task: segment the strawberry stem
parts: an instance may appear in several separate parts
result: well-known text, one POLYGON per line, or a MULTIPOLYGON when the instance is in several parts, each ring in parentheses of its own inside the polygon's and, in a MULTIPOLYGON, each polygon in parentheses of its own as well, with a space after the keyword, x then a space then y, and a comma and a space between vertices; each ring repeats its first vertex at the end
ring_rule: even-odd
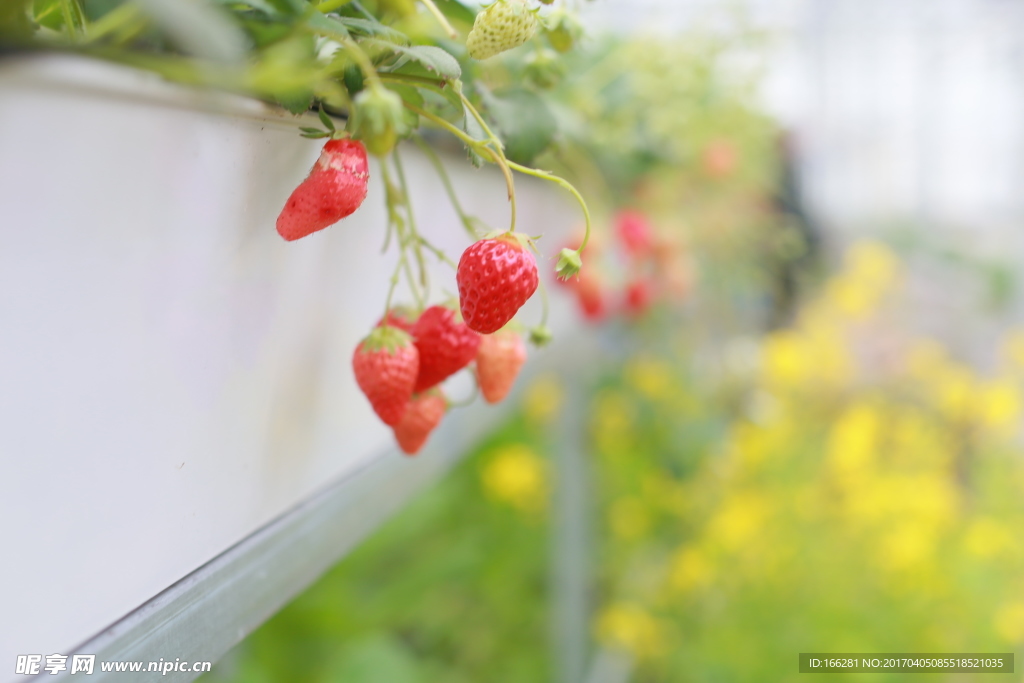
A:
POLYGON ((428 301, 430 288, 428 275, 422 251, 422 238, 419 236, 411 203, 408 186, 397 146, 392 153, 403 197, 405 210, 408 221, 407 226, 410 232, 409 240, 412 244, 420 276, 420 283, 424 290, 424 298, 428 301))
POLYGON ((509 233, 514 233, 516 225, 517 209, 516 196, 513 177, 509 166, 509 162, 505 156, 503 142, 493 132, 479 112, 459 88, 458 93, 465 109, 472 115, 484 131, 494 148, 488 150, 495 162, 501 169, 506 178, 511 215, 509 233))
POLYGON ((458 34, 432 0, 421 0, 421 1, 435 18, 450 39, 458 39, 458 34))
MULTIPOLYGON (((493 140, 477 140, 460 130, 451 123, 436 115, 426 111, 408 102, 404 102, 405 107, 425 118, 451 133, 458 138, 472 150, 482 156, 487 155, 502 171, 505 177, 511 204, 511 226, 508 232, 514 232, 516 219, 516 198, 513 178, 510 167, 511 163, 504 156, 503 150, 491 147, 493 140)), ((496 144, 500 145, 500 140, 496 144)))
POLYGON ((581 254, 588 243, 591 233, 591 218, 588 207, 582 196, 572 184, 562 178, 546 172, 526 167, 514 162, 508 162, 511 168, 524 174, 547 180, 556 184, 570 192, 576 198, 580 205, 584 214, 585 222, 585 235, 583 240, 579 247, 575 250, 575 254, 581 254))
POLYGON ((413 135, 412 139, 425 155, 434 167, 438 174, 453 206, 469 236, 475 241, 480 238, 473 224, 474 219, 466 214, 456 194, 450 177, 441 160, 431 147, 418 135, 413 135))

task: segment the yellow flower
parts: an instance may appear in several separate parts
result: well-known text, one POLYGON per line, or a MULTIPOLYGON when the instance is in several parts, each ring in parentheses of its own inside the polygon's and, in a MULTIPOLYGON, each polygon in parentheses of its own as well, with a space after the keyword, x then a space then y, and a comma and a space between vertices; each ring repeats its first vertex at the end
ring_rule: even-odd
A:
POLYGON ((544 375, 534 380, 525 393, 523 405, 525 415, 528 420, 543 423, 552 421, 558 417, 564 400, 564 393, 561 383, 555 375, 544 375))
POLYGON ((629 540, 639 538, 649 531, 652 522, 650 512, 645 502, 636 498, 622 498, 613 504, 610 511, 610 526, 613 534, 620 539, 629 540))
POLYGON ((621 649, 641 659, 657 656, 665 651, 665 629, 661 623, 638 605, 630 603, 618 603, 608 607, 599 615, 596 626, 598 638, 607 646, 621 649))
POLYGON ((964 544, 968 552, 983 559, 990 559, 1000 554, 1006 550, 1012 549, 1015 544, 1013 534, 1001 522, 989 517, 981 517, 970 524, 965 534, 964 544))
POLYGON ((620 393, 612 390, 604 390, 595 398, 592 416, 592 425, 595 440, 602 448, 613 451, 624 447, 629 437, 629 431, 633 422, 634 407, 632 402, 620 393))
POLYGON ((695 547, 684 547, 677 551, 672 560, 669 578, 670 585, 673 590, 684 593, 703 588, 710 584, 714 573, 714 568, 710 559, 704 551, 695 547))
POLYGON ((626 382, 647 398, 655 401, 668 400, 673 396, 675 387, 673 380, 673 369, 669 364, 659 360, 649 359, 635 359, 627 364, 624 373, 626 382))
POLYGON ((801 384, 805 381, 808 371, 807 362, 807 353, 801 336, 793 330, 785 330, 769 335, 765 341, 763 353, 765 378, 768 383, 788 387, 801 384))
POLYGON ((741 550, 747 542, 761 531, 767 521, 769 510, 767 502, 758 494, 742 491, 733 494, 725 500, 709 523, 708 529, 709 537, 720 543, 724 548, 734 551, 741 550))
POLYGON ((995 614, 993 624, 996 634, 1007 642, 1018 643, 1024 640, 1024 602, 1017 601, 1002 606, 995 614))
POLYGON ((910 572, 924 568, 932 559, 935 547, 935 532, 930 526, 912 521, 905 521, 895 525, 880 537, 876 548, 875 557, 877 564, 884 569, 895 572, 902 571, 910 572))
POLYGON ((831 429, 829 436, 827 456, 832 467, 840 478, 859 477, 864 475, 874 467, 878 453, 882 419, 882 414, 876 405, 867 401, 861 401, 852 405, 838 417, 831 429))
POLYGON ((1003 340, 1001 351, 1002 358, 1013 368, 1018 371, 1024 370, 1024 329, 1016 329, 1007 333, 1003 340))
POLYGON ((889 248, 877 242, 861 242, 852 246, 846 253, 843 272, 828 283, 826 289, 826 300, 840 313, 854 319, 862 319, 876 310, 893 288, 899 273, 899 261, 889 248))
POLYGON ((512 444, 501 448, 489 459, 482 472, 482 479, 486 493, 493 499, 507 503, 525 512, 535 512, 543 509, 546 502, 548 488, 546 464, 532 449, 522 444, 512 444))
POLYGON ((984 384, 979 391, 978 411, 982 424, 994 430, 1007 430, 1016 427, 1022 409, 1022 399, 1018 383, 1008 379, 998 379, 984 384))

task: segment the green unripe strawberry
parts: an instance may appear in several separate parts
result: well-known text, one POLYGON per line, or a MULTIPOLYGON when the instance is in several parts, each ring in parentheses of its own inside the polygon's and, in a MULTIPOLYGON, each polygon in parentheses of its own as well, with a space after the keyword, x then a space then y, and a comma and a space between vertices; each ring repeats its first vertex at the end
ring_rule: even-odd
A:
POLYGON ((544 48, 537 51, 527 58, 525 67, 524 76, 531 84, 540 89, 549 89, 555 87, 563 80, 565 73, 564 65, 556 53, 552 50, 544 48))
POLYGON ((534 11, 530 10, 524 0, 497 0, 477 15, 466 44, 470 56, 480 61, 522 45, 532 38, 536 32, 539 22, 534 11))
POLYGON ((399 137, 408 131, 401 98, 398 94, 386 88, 378 86, 372 86, 358 93, 354 100, 354 114, 350 128, 353 137, 362 141, 370 153, 383 157, 393 149, 399 137))
POLYGON ((564 10, 556 10, 547 17, 545 23, 546 34, 549 42, 554 49, 560 53, 567 53, 577 44, 583 33, 583 29, 578 19, 575 15, 564 10))

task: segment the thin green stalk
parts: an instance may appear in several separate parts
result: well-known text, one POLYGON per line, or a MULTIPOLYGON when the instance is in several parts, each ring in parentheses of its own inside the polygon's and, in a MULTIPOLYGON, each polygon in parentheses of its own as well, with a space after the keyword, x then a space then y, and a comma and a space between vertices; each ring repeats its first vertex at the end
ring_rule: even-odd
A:
POLYGON ((552 182, 569 191, 578 201, 582 209, 585 218, 586 230, 584 238, 580 246, 575 252, 581 253, 585 248, 589 240, 591 231, 591 216, 585 200, 571 183, 559 177, 549 173, 535 169, 532 169, 513 162, 508 162, 511 168, 521 173, 532 176, 552 182))
POLYGON ((421 0, 421 1, 435 18, 449 37, 449 38, 454 40, 458 38, 458 34, 432 0, 421 0))
POLYGON ((409 231, 420 275, 420 281, 425 291, 425 296, 429 300, 429 279, 422 251, 423 239, 418 235, 414 214, 412 210, 409 189, 406 179, 398 148, 396 147, 393 152, 393 157, 401 191, 403 196, 409 231))
POLYGON ((84 37, 84 42, 88 43, 97 41, 111 34, 117 33, 122 34, 136 32, 145 26, 145 20, 135 4, 125 4, 116 8, 91 24, 84 37))
POLYGON ((546 327, 549 316, 549 297, 547 289, 543 279, 540 279, 539 284, 539 290, 541 295, 542 307, 542 317, 539 326, 546 327))
POLYGON ((461 90, 458 93, 464 106, 476 120, 489 138, 499 149, 503 150, 504 146, 501 140, 493 132, 477 109, 476 109, 461 90))
POLYGON ((80 27, 76 20, 76 14, 75 10, 76 0, 61 0, 60 4, 66 31, 71 39, 77 39, 80 34, 80 27))
POLYGON ((462 141, 477 154, 490 156, 494 163, 500 167, 506 179, 509 199, 511 203, 511 224, 509 232, 514 232, 516 220, 516 197, 514 183, 509 163, 501 150, 496 150, 490 146, 490 141, 476 140, 447 121, 408 102, 404 102, 405 107, 438 125, 454 135, 462 141))
POLYGON ((424 141, 420 135, 414 135, 412 138, 434 167, 444 186, 451 203, 467 232, 474 241, 478 238, 478 234, 473 225, 473 219, 466 214, 457 196, 449 175, 441 160, 433 149, 424 141))
POLYGON ((325 14, 338 9, 343 6, 349 4, 352 0, 324 0, 316 6, 317 10, 325 14))

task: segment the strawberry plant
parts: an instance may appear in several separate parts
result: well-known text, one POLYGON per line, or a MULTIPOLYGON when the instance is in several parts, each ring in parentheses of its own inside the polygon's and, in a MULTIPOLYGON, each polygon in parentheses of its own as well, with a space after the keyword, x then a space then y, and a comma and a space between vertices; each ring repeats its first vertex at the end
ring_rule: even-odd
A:
MULTIPOLYGON (((141 3, 89 0, 20 0, 6 6, 0 33, 5 43, 18 48, 71 50, 155 71, 172 80, 235 91, 273 101, 294 113, 316 112, 321 125, 297 127, 303 137, 327 140, 314 167, 289 196, 277 218, 276 231, 287 241, 302 239, 327 228, 357 211, 367 195, 371 155, 385 191, 389 220, 381 229, 385 242, 398 252, 390 290, 382 298, 384 316, 352 355, 354 378, 383 422, 393 428, 404 451, 415 453, 447 409, 447 402, 432 388, 476 361, 482 336, 500 332, 539 287, 538 268, 532 252, 540 235, 516 233, 516 173, 555 182, 579 200, 589 233, 590 216, 585 200, 567 180, 528 165, 554 141, 554 124, 547 105, 535 91, 495 89, 492 74, 478 63, 534 41, 528 52, 549 54, 538 0, 498 0, 478 12, 454 0, 422 0, 420 4, 365 0, 223 0, 182 5, 168 0, 141 3), (398 147, 399 140, 412 139, 434 158, 421 136, 425 127, 447 132, 463 145, 471 164, 498 166, 506 182, 511 215, 507 229, 495 231, 462 214, 449 179, 443 176, 470 242, 458 266, 416 227, 398 147), (459 293, 458 312, 430 301, 426 271, 430 257, 454 267, 459 293), (404 279, 413 299, 396 314, 395 289, 404 279)), ((485 398, 494 403, 507 393, 526 354, 505 330, 500 348, 512 348, 511 361, 499 361, 494 353, 484 354, 485 398)), ((579 270, 586 237, 577 249, 562 253, 555 268, 559 277, 573 277, 579 270)), ((551 338, 543 319, 529 334, 539 344, 551 338)))

